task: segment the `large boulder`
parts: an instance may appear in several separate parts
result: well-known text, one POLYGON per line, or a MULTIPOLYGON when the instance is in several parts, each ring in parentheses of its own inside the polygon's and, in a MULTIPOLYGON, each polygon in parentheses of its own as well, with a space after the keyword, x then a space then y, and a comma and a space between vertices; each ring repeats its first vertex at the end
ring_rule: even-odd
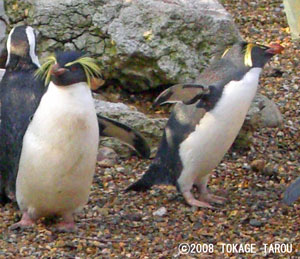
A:
MULTIPOLYGON (((115 120, 125 124, 133 128, 141 133, 147 140, 147 141, 152 148, 152 156, 155 152, 155 148, 158 144, 163 132, 165 126, 168 118, 151 118, 140 112, 136 108, 130 107, 122 103, 115 103, 99 100, 96 96, 95 101, 96 112, 99 114, 115 120)), ((131 152, 126 146, 121 144, 119 140, 114 138, 101 137, 100 144, 107 147, 110 147, 115 150, 120 154, 125 157, 129 156, 131 152)))
POLYGON ((298 40, 300 39, 300 1, 298 0, 285 0, 283 1, 284 5, 284 8, 287 18, 288 23, 291 30, 291 34, 293 39, 298 40))
POLYGON ((5 50, 5 45, 6 31, 7 17, 5 13, 4 7, 4 3, 3 0, 0 0, 0 68, 4 68, 5 62, 5 60, 3 60, 2 55, 5 50))
POLYGON ((182 82, 190 82, 194 80, 208 63, 212 56, 229 44, 241 38, 230 16, 217 0, 129 0, 96 0, 92 1, 78 0, 57 1, 41 0, 32 1, 28 0, 21 1, 7 0, 5 5, 12 24, 25 20, 39 30, 40 34, 39 54, 43 56, 57 48, 64 48, 85 50, 95 55, 103 64, 104 76, 107 81, 118 80, 122 86, 131 91, 141 91, 161 85, 167 85, 182 82))

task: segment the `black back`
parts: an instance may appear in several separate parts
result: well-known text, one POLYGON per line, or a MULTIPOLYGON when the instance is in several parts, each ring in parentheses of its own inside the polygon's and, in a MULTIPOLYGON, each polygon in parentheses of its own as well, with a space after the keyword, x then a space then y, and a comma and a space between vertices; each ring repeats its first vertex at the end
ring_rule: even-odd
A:
POLYGON ((155 158, 147 171, 140 180, 128 187, 127 190, 143 191, 148 189, 155 184, 171 184, 176 185, 182 170, 182 164, 179 153, 180 144, 194 131, 196 126, 204 115, 207 112, 213 109, 218 102, 222 94, 225 85, 233 80, 237 81, 241 80, 248 71, 253 67, 262 67, 273 55, 265 52, 269 48, 262 46, 256 46, 251 49, 252 54, 251 56, 252 66, 245 65, 245 55, 248 44, 244 42, 234 44, 224 55, 222 59, 213 64, 202 72, 196 82, 198 84, 209 89, 209 93, 205 94, 201 94, 199 100, 192 104, 188 105, 179 103, 174 106, 167 124, 155 158))
POLYGON ((32 61, 28 56, 21 57, 14 54, 10 55, 10 61, 6 68, 6 71, 0 84, 1 117, 0 132, 0 202, 6 202, 9 196, 11 200, 14 199, 15 189, 15 183, 18 170, 18 166, 22 145, 23 137, 30 121, 31 116, 34 114, 38 106, 42 96, 46 89, 43 82, 41 80, 34 77, 34 73, 38 67, 32 61))

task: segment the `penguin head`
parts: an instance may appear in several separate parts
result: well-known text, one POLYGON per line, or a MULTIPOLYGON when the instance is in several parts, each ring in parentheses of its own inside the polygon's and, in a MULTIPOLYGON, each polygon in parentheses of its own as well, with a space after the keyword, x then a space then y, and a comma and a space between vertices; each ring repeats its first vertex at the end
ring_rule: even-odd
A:
POLYGON ((36 36, 33 28, 30 26, 20 25, 22 26, 17 26, 13 28, 10 32, 8 36, 7 43, 6 48, 7 46, 7 53, 6 68, 9 69, 21 68, 23 69, 27 67, 31 69, 32 65, 36 67, 40 67, 40 63, 36 54, 36 36))
POLYGON ((38 75, 45 77, 45 83, 48 84, 50 80, 55 84, 59 86, 68 86, 77 83, 82 82, 86 82, 92 89, 97 88, 105 82, 99 78, 101 76, 100 69, 95 59, 85 56, 82 52, 74 51, 70 51, 62 52, 60 51, 55 53, 55 55, 48 57, 47 61, 45 62, 37 72, 37 76, 38 75))
POLYGON ((73 63, 81 57, 82 57, 82 53, 74 51, 69 51, 71 52, 57 52, 55 56, 56 60, 55 64, 52 67, 50 72, 51 74, 51 80, 52 80, 54 84, 61 86, 66 86, 81 82, 87 82, 87 77, 83 68, 79 63, 73 63))
POLYGON ((240 42, 235 44, 230 48, 226 49, 222 56, 225 59, 229 59, 238 65, 243 65, 251 68, 255 67, 262 68, 269 60, 271 58, 276 54, 280 54, 284 49, 281 45, 276 43, 270 44, 270 46, 266 46, 252 43, 240 42))

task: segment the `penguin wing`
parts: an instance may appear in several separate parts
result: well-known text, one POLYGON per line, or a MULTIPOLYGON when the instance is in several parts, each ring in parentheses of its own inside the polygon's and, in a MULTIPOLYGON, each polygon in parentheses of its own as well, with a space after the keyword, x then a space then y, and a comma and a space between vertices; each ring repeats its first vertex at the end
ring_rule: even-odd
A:
POLYGON ((209 88, 199 84, 177 84, 167 89, 160 94, 155 100, 153 104, 153 108, 154 107, 158 105, 162 105, 168 103, 173 103, 182 102, 185 104, 192 104, 196 102, 202 95, 210 93, 209 92, 209 88))
POLYGON ((99 126, 99 134, 102 136, 113 137, 117 138, 136 151, 141 157, 148 158, 150 157, 150 148, 144 137, 140 136, 142 135, 136 131, 128 126, 121 123, 97 114, 99 126))
POLYGON ((300 177, 298 177, 286 190, 284 193, 284 195, 283 202, 288 205, 290 205, 300 197, 300 177))

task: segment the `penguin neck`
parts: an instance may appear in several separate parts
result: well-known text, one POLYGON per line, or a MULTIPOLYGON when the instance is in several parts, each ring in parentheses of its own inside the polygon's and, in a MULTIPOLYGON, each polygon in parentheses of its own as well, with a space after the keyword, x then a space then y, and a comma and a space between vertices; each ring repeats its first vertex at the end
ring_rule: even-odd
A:
POLYGON ((79 99, 83 98, 86 96, 90 97, 92 96, 91 91, 87 83, 85 82, 81 82, 73 84, 66 86, 60 86, 55 84, 51 81, 48 87, 47 94, 53 96, 53 98, 60 97, 58 96, 65 97, 71 99, 75 99, 73 98, 79 99))
POLYGON ((14 54, 10 54, 9 58, 7 59, 8 61, 6 65, 6 70, 10 71, 14 70, 15 71, 24 70, 28 70, 37 69, 38 67, 32 60, 29 56, 22 57, 14 54))

